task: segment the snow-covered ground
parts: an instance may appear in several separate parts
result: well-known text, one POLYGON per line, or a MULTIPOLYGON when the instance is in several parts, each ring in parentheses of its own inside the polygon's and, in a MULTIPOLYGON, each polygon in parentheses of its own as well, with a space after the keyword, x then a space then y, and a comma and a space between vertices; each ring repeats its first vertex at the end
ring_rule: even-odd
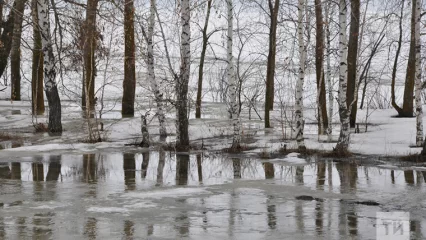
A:
MULTIPOLYGON (((87 124, 81 115, 81 111, 77 104, 69 101, 63 102, 63 115, 64 133, 60 136, 50 136, 46 133, 34 133, 33 122, 37 121, 30 116, 30 102, 26 101, 16 102, 0 101, 0 132, 15 136, 22 137, 23 146, 16 148, 0 151, 0 154, 12 155, 27 154, 34 152, 69 151, 83 152, 104 151, 113 148, 133 148, 124 145, 140 142, 141 138, 140 129, 140 114, 145 111, 146 106, 139 106, 138 112, 134 118, 121 118, 119 103, 114 109, 103 115, 102 121, 105 126, 104 136, 107 142, 92 144, 83 143, 87 138, 87 124)), ((364 131, 366 110, 361 110, 357 113, 360 126, 360 133, 356 134, 352 133, 350 151, 361 154, 394 156, 405 155, 419 152, 421 148, 412 148, 415 142, 415 118, 397 118, 393 117, 396 113, 393 109, 375 110, 370 110, 371 114, 367 120, 368 124, 368 132, 364 131)), ((272 114, 272 121, 273 129, 264 129, 263 123, 253 112, 250 121, 246 109, 242 111, 243 133, 244 145, 251 148, 251 152, 274 152, 286 144, 288 149, 296 146, 295 141, 290 139, 293 135, 290 124, 282 120, 280 107, 276 107, 272 114)), ((191 139, 194 144, 203 145, 209 150, 220 150, 229 146, 231 142, 232 126, 227 118, 226 105, 218 103, 204 103, 202 119, 195 119, 192 111, 191 115, 189 133, 191 139)), ((314 109, 307 109, 305 113, 306 120, 305 129, 306 145, 309 149, 332 150, 338 137, 339 132, 338 115, 333 116, 333 142, 327 142, 326 137, 318 138, 314 109)), ((173 109, 168 109, 167 117, 168 142, 173 142, 175 137, 174 114, 173 109)), ((155 116, 150 116, 149 130, 153 142, 158 141, 158 122, 155 116)), ((39 115, 37 122, 46 123, 46 117, 39 115)), ((260 105, 258 109, 260 116, 264 115, 260 105)), ((292 113, 287 111, 287 116, 292 113)))

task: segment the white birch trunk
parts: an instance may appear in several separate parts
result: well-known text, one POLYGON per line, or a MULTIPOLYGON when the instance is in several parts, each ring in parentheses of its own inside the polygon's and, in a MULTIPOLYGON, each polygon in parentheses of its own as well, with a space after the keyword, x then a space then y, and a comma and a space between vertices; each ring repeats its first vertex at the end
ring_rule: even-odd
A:
POLYGON ((415 58, 415 66, 416 72, 415 77, 415 88, 416 120, 416 146, 419 147, 423 146, 423 121, 422 123, 423 113, 421 99, 422 84, 421 65, 421 41, 420 37, 421 11, 421 0, 416 0, 415 26, 415 49, 416 53, 415 58))
MULTIPOLYGON (((325 129, 323 129, 324 120, 322 114, 321 108, 317 106, 318 112, 319 129, 318 134, 318 140, 320 139, 320 135, 324 135, 325 131, 325 129)), ((323 84, 324 80, 323 74, 321 74, 320 80, 318 85, 317 92, 316 105, 319 106, 320 106, 320 100, 322 84, 323 84)), ((324 68, 322 63, 321 68, 321 73, 322 73, 324 68)))
POLYGON ((346 96, 347 90, 347 56, 348 52, 346 27, 347 23, 347 7, 346 0, 340 0, 339 5, 339 30, 340 28, 339 37, 339 54, 340 58, 339 71, 339 92, 338 96, 339 104, 339 112, 341 127, 339 138, 336 146, 336 150, 343 152, 348 150, 350 138, 349 117, 349 112, 347 106, 347 100, 346 96))
POLYGON ((227 74, 229 85, 229 101, 230 107, 229 111, 233 126, 233 138, 232 149, 236 150, 236 149, 240 147, 241 137, 241 131, 238 107, 238 104, 236 100, 237 90, 237 79, 235 73, 234 65, 233 46, 233 0, 227 0, 227 8, 228 12, 227 15, 228 19, 227 40, 227 74))
POLYGON ((38 0, 38 26, 40 30, 42 41, 43 60, 44 82, 44 87, 49 107, 49 122, 48 124, 49 132, 56 133, 62 133, 61 114, 61 105, 56 83, 56 76, 55 59, 54 57, 50 30, 49 11, 48 9, 49 5, 49 0, 38 0))
POLYGON ((49 12, 48 8, 49 2, 48 0, 38 0, 38 12, 39 20, 38 24, 41 31, 42 37, 42 41, 44 61, 44 73, 46 74, 45 81, 45 90, 48 91, 52 89, 56 84, 55 77, 56 79, 55 58, 54 60, 53 49, 51 39, 50 29, 49 12))
POLYGON ((141 126, 142 142, 140 144, 141 147, 149 147, 150 144, 149 135, 147 123, 146 115, 141 115, 141 126))
POLYGON ((155 99, 157 107, 157 117, 159 121, 160 129, 159 128, 160 138, 165 138, 167 135, 165 123, 165 116, 163 106, 163 95, 160 91, 159 87, 156 80, 154 64, 154 51, 153 40, 154 28, 155 24, 156 0, 150 0, 150 13, 148 26, 147 41, 147 63, 148 79, 150 83, 151 90, 154 94, 155 99))
POLYGON ((330 23, 331 19, 329 10, 330 6, 330 3, 326 3, 325 13, 326 17, 326 22, 325 26, 326 30, 326 63, 327 70, 326 71, 326 76, 328 92, 328 102, 329 100, 328 107, 328 128, 327 130, 328 140, 331 141, 332 135, 332 129, 333 109, 334 101, 333 90, 333 86, 331 78, 331 49, 330 28, 330 23))
POLYGON ((306 149, 304 141, 304 137, 303 133, 304 129, 303 108, 303 87, 305 75, 305 70, 306 48, 304 42, 304 38, 303 36, 304 32, 303 13, 305 4, 305 0, 298 0, 298 33, 299 55, 299 74, 298 79, 296 83, 295 100, 295 105, 296 137, 297 145, 300 150, 306 149))

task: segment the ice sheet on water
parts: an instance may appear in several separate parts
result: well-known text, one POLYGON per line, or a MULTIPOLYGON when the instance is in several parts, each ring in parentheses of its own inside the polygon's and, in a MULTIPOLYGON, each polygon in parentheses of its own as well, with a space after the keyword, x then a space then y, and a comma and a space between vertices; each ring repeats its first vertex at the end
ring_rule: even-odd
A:
POLYGON ((135 192, 125 193, 122 197, 129 198, 140 198, 138 199, 145 198, 158 199, 167 198, 171 198, 184 197, 203 194, 207 194, 212 193, 204 188, 173 188, 171 189, 162 190, 148 191, 135 192))
POLYGON ((105 213, 127 213, 129 212, 128 209, 124 208, 116 207, 90 207, 86 210, 90 212, 105 213))
POLYGON ((99 149, 104 149, 123 146, 125 144, 113 143, 106 142, 102 142, 100 143, 92 144, 80 143, 72 144, 54 143, 50 144, 38 145, 26 146, 17 148, 13 148, 2 150, 5 151, 20 152, 24 151, 31 152, 45 152, 57 150, 75 150, 85 152, 94 150, 99 149))
POLYGON ((123 207, 130 209, 134 209, 149 208, 153 208, 158 207, 158 205, 154 203, 151 202, 141 201, 137 202, 135 202, 127 205, 123 205, 123 207))
POLYGON ((285 163, 289 165, 304 165, 308 164, 306 160, 302 158, 299 157, 300 153, 298 153, 292 152, 294 153, 290 153, 283 158, 281 159, 275 159, 270 162, 281 162, 285 163))
POLYGON ((51 201, 47 204, 43 204, 38 206, 32 207, 34 209, 41 209, 52 210, 58 208, 65 207, 69 206, 67 204, 63 204, 56 202, 51 201))

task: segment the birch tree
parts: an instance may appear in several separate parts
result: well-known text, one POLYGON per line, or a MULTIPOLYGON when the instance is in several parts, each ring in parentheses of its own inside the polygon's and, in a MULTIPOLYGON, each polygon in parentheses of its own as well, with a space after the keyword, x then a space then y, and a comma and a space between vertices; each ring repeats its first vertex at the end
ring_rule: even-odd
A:
POLYGON ((330 24, 331 20, 330 11, 330 3, 327 3, 326 6, 325 10, 326 20, 327 23, 325 27, 326 37, 326 74, 328 93, 328 128, 327 130, 328 140, 331 141, 332 133, 332 127, 333 109, 334 105, 333 86, 331 78, 331 49, 330 24))
POLYGON ((423 114, 421 98, 422 86, 422 82, 421 50, 420 26, 421 22, 421 0, 415 0, 416 7, 415 16, 415 49, 416 53, 415 58, 416 58, 415 67, 416 74, 415 85, 416 87, 415 92, 416 114, 416 146, 421 147, 423 144, 423 114))
MULTIPOLYGON (((14 20, 16 15, 16 11, 10 10, 12 11, 9 11, 8 17, 6 21, 1 21, 2 23, 1 28, 3 29, 1 33, 0 40, 1 44, 0 45, 0 76, 2 76, 6 69, 8 61, 8 58, 10 54, 12 45, 12 37, 14 30, 14 20)), ((14 1, 12 8, 12 9, 16 9, 18 2, 23 0, 18 0, 20 1, 14 1)))
POLYGON ((61 112, 61 104, 56 83, 56 78, 55 59, 53 51, 53 47, 50 30, 49 9, 49 0, 38 0, 38 26, 40 29, 42 41, 44 64, 43 64, 45 91, 48 102, 49 110, 49 119, 48 126, 49 132, 54 133, 62 133, 61 112))
POLYGON ((164 138, 167 136, 166 127, 164 108, 163 104, 164 98, 163 100, 163 95, 160 91, 156 78, 155 74, 155 70, 154 63, 155 65, 154 52, 154 46, 153 41, 155 21, 156 9, 156 0, 150 0, 150 12, 148 26, 148 32, 146 35, 143 28, 143 34, 146 40, 147 44, 147 57, 148 79, 150 83, 151 90, 154 94, 155 99, 157 107, 157 115, 160 126, 159 132, 160 134, 160 138, 164 138))
POLYGON ((337 153, 344 154, 348 150, 350 138, 349 113, 347 105, 347 54, 347 36, 346 32, 347 18, 347 7, 346 0, 340 0, 339 3, 339 55, 340 59, 339 70, 339 91, 338 95, 339 115, 340 119, 341 127, 339 138, 335 150, 337 153))
POLYGON ((180 71, 179 75, 176 80, 175 90, 176 94, 176 116, 176 149, 187 150, 189 147, 189 136, 188 129, 189 125, 188 116, 188 88, 190 73, 191 50, 190 49, 191 34, 190 23, 190 7, 189 0, 181 0, 181 25, 182 29, 180 38, 180 48, 181 60, 180 71))
POLYGON ((239 108, 237 100, 236 102, 237 92, 237 78, 235 72, 234 66, 233 45, 233 10, 234 6, 232 0, 227 0, 227 15, 228 21, 227 36, 227 73, 229 85, 229 99, 230 107, 229 111, 230 115, 230 119, 232 119, 233 131, 233 141, 231 149, 235 151, 240 148, 241 137, 241 133, 239 114, 239 108))
POLYGON ((299 150, 306 150, 303 131, 304 131, 303 105, 303 87, 305 75, 305 63, 307 50, 305 46, 304 39, 304 31, 303 12, 305 8, 305 4, 306 4, 305 0, 298 0, 298 34, 299 56, 299 66, 298 79, 296 83, 295 102, 296 138, 299 150))

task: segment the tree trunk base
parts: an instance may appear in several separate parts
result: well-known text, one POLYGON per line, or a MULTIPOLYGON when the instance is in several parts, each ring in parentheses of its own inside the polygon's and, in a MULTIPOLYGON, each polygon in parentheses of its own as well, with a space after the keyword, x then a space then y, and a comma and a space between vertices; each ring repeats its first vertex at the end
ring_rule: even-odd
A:
POLYGON ((307 150, 306 146, 300 146, 298 147, 299 153, 304 154, 308 151, 307 150))
POLYGON ((415 117, 415 116, 414 112, 406 112, 400 111, 396 117, 401 118, 411 118, 415 117))
POLYGON ((348 150, 347 146, 339 145, 337 145, 333 150, 330 157, 342 158, 346 158, 352 156, 352 153, 348 150))

